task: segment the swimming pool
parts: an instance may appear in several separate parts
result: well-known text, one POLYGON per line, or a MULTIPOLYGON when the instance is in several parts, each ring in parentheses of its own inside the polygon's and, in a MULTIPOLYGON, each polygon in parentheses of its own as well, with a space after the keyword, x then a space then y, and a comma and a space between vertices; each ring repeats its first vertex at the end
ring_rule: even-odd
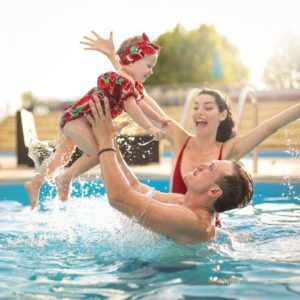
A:
MULTIPOLYGON (((288 185, 265 183, 256 183, 254 199, 251 205, 241 210, 236 210, 222 215, 223 228, 219 230, 215 243, 183 246, 152 233, 131 222, 109 207, 105 198, 100 196, 104 189, 99 182, 92 181, 87 183, 76 182, 72 200, 62 204, 52 200, 55 195, 52 186, 43 188, 41 206, 37 212, 30 211, 28 200, 22 185, 0 185, 0 299, 106 299, 274 299, 300 299, 300 209, 299 204, 300 184, 288 185)), ((167 189, 168 181, 152 180, 150 184, 163 191, 167 189)))

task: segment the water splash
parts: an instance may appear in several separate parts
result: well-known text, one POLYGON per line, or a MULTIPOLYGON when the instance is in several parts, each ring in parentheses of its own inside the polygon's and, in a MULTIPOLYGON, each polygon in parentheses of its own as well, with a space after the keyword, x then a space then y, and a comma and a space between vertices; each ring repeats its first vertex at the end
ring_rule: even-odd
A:
MULTIPOLYGON (((144 143, 138 143, 139 146, 145 146, 149 144, 154 141, 154 138, 144 143)), ((148 152, 149 152, 149 151, 148 150, 148 152)))
MULTIPOLYGON (((289 138, 289 130, 285 128, 285 136, 287 140, 287 145, 288 149, 284 152, 289 155, 289 159, 293 161, 294 160, 296 165, 300 159, 300 138, 299 134, 296 138, 292 139, 289 138)), ((287 187, 288 191, 287 192, 282 194, 282 196, 285 196, 291 199, 298 200, 300 200, 300 191, 296 189, 295 182, 300 182, 300 176, 296 177, 286 176, 285 175, 283 184, 287 187)))
POLYGON ((36 171, 38 172, 43 162, 48 159, 53 155, 55 147, 52 141, 41 141, 35 138, 32 138, 30 142, 28 151, 28 155, 33 161, 35 165, 36 171))

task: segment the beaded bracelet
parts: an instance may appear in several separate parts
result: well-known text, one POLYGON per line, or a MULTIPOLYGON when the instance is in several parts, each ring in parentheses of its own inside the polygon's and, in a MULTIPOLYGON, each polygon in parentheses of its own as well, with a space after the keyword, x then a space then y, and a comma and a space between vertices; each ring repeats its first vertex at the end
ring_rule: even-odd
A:
POLYGON ((116 153, 116 150, 113 148, 109 148, 111 147, 107 148, 104 148, 99 151, 98 156, 100 156, 103 152, 112 151, 116 153))

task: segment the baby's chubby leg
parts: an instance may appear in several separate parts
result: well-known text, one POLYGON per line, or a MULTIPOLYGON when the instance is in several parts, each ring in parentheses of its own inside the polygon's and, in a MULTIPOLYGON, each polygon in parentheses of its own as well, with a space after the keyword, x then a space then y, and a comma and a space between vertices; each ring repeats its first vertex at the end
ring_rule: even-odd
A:
POLYGON ((33 179, 24 183, 24 186, 28 194, 30 200, 31 208, 32 209, 34 209, 37 205, 39 197, 39 191, 45 180, 44 176, 41 174, 36 174, 33 178, 33 179))
POLYGON ((39 173, 36 173, 32 180, 25 183, 24 185, 28 193, 30 200, 32 210, 37 206, 38 201, 39 197, 39 192, 41 187, 45 181, 47 177, 51 176, 57 168, 62 166, 68 162, 71 156, 74 146, 74 145, 71 139, 67 137, 62 133, 61 133, 58 139, 58 144, 55 153, 49 158, 44 161, 41 166, 39 173))
POLYGON ((58 195, 60 200, 64 201, 68 199, 70 182, 74 178, 84 173, 96 165, 97 165, 98 161, 97 152, 98 154, 98 146, 96 141, 94 137, 90 126, 85 118, 81 118, 69 122, 64 126, 63 130, 64 134, 70 138, 76 146, 84 152, 84 155, 74 162, 71 167, 64 169, 61 173, 56 179, 56 182, 58 190, 58 195))

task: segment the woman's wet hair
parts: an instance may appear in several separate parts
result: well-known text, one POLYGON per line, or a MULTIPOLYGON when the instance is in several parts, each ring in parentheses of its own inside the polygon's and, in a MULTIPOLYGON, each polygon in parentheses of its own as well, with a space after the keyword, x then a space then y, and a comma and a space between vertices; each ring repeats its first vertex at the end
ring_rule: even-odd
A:
POLYGON ((234 167, 234 174, 229 176, 230 175, 221 175, 216 181, 216 182, 222 190, 222 195, 214 201, 214 210, 218 213, 224 212, 230 210, 237 208, 241 208, 247 206, 250 202, 253 195, 253 180, 250 174, 245 168, 241 162, 237 161, 233 161, 234 167))
POLYGON ((141 35, 136 36, 132 37, 131 37, 123 41, 118 49, 116 53, 118 55, 122 53, 132 46, 139 42, 143 41, 143 39, 141 35))
POLYGON ((225 110, 227 111, 227 115, 226 119, 221 122, 219 126, 217 131, 216 140, 219 142, 224 142, 231 138, 235 136, 234 126, 234 122, 232 118, 232 113, 229 100, 225 97, 219 91, 205 88, 201 90, 198 94, 199 95, 211 95, 215 100, 219 110, 219 112, 223 112, 225 110))

